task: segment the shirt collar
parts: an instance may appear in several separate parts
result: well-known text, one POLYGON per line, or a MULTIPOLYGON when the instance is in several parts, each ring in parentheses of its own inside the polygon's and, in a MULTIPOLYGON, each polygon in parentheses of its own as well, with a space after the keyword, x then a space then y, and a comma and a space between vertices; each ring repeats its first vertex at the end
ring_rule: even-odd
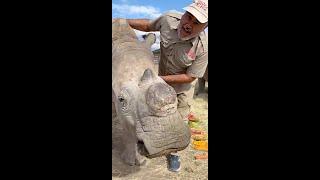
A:
POLYGON ((179 22, 180 24, 180 19, 171 23, 170 24, 170 28, 173 29, 177 30, 178 28, 179 22))

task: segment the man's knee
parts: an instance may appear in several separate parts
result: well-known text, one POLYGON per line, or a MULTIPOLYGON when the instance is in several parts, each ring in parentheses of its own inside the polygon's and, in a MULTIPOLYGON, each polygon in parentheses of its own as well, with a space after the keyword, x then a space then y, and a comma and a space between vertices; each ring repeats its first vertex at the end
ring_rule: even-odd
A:
POLYGON ((190 98, 188 97, 184 94, 179 94, 177 95, 178 103, 177 110, 178 110, 182 118, 188 117, 187 116, 190 112, 191 105, 190 104, 190 98))

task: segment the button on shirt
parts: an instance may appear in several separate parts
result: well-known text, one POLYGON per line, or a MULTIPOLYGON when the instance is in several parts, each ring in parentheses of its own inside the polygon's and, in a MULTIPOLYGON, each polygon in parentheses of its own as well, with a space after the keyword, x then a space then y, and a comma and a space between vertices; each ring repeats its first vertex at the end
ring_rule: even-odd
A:
MULTIPOLYGON (((159 75, 163 76, 168 75, 187 74, 192 77, 199 78, 203 76, 206 70, 207 65, 208 61, 208 56, 207 39, 205 33, 201 32, 198 37, 193 38, 189 40, 185 41, 180 40, 178 36, 177 30, 182 14, 174 13, 169 12, 163 15, 156 19, 151 22, 151 31, 160 31, 160 45, 161 55, 159 65, 159 75)), ((177 84, 173 85, 173 87, 177 93, 181 93, 190 90, 191 86, 190 82, 185 84, 177 84)))

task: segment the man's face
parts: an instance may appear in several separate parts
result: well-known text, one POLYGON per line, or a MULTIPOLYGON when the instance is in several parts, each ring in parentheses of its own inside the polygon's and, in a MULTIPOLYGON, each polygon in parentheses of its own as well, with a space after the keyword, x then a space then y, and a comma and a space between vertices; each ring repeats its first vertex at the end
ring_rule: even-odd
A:
POLYGON ((201 23, 190 13, 186 11, 184 15, 182 17, 178 26, 178 35, 181 40, 188 40, 195 37, 199 35, 199 33, 203 31, 206 28, 207 24, 208 23, 201 23))

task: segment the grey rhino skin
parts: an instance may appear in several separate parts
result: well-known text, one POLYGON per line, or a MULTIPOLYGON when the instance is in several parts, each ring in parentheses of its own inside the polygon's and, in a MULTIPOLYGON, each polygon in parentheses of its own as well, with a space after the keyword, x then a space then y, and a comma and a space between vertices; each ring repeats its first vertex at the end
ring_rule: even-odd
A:
POLYGON ((125 19, 112 19, 112 91, 113 113, 122 128, 120 136, 120 140, 124 146, 120 151, 120 156, 123 161, 130 165, 145 165, 146 157, 151 158, 167 155, 168 153, 180 151, 186 148, 190 142, 190 130, 177 111, 177 98, 174 89, 163 81, 160 77, 155 74, 153 55, 150 48, 154 41, 148 36, 145 42, 141 42, 137 39, 136 35, 125 19))

